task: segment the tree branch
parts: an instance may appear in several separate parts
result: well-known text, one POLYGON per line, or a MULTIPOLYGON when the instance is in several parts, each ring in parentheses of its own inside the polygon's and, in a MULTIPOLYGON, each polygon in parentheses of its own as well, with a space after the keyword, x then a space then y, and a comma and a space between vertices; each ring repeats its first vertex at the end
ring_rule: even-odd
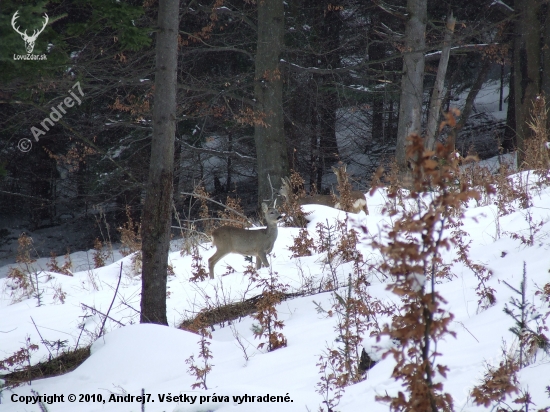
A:
POLYGON ((120 325, 121 326, 125 326, 124 324, 109 316, 101 312, 95 308, 87 305, 83 303, 80 305, 91 310, 93 314, 97 313, 107 318, 120 325))
POLYGON ((240 160, 246 162, 256 162, 256 158, 249 156, 243 155, 237 152, 233 151, 220 151, 212 149, 202 148, 196 147, 189 144, 180 139, 178 139, 183 146, 189 150, 196 153, 204 153, 221 157, 225 157, 240 160))

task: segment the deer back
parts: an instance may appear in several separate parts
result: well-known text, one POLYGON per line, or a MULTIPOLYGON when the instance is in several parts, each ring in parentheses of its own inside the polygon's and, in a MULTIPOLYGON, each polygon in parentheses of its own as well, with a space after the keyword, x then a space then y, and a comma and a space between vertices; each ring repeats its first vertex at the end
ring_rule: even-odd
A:
POLYGON ((335 200, 336 196, 334 197, 331 195, 323 195, 318 194, 311 196, 307 196, 298 200, 298 205, 306 205, 315 204, 322 205, 330 207, 335 207, 335 200))
POLYGON ((278 234, 277 221, 280 215, 276 208, 268 208, 264 203, 262 206, 267 223, 267 227, 263 229, 245 229, 229 226, 223 226, 217 229, 212 232, 212 243, 218 250, 230 253, 236 253, 244 255, 256 255, 260 252, 267 253, 271 252, 273 246, 278 234))
MULTIPOLYGON (((334 199, 332 195, 328 195, 316 194, 317 195, 307 196, 297 199, 297 203, 301 206, 314 204, 323 205, 331 207, 335 207, 335 203, 334 199)), ((285 201, 288 202, 292 193, 291 184, 289 178, 282 178, 282 185, 279 191, 279 194, 284 197, 285 201)))

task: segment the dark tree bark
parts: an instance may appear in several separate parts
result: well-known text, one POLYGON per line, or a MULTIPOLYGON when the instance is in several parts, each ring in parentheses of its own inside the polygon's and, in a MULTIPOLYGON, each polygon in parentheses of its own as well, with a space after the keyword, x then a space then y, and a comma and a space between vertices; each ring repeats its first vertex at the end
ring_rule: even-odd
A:
POLYGON ((319 127, 318 120, 318 105, 316 101, 312 101, 311 96, 309 96, 310 108, 310 146, 310 188, 315 187, 319 190, 321 190, 321 186, 323 170, 320 158, 320 143, 318 139, 318 131, 319 127))
POLYGON ((490 60, 486 58, 481 63, 481 67, 477 77, 468 94, 466 100, 465 105, 462 111, 459 122, 457 124, 457 134, 455 138, 457 137, 461 130, 465 125, 472 111, 474 102, 485 81, 490 68, 491 64, 490 60))
POLYGON ((331 76, 324 76, 324 79, 321 79, 321 86, 325 85, 330 90, 325 92, 320 96, 321 100, 318 105, 319 121, 319 141, 320 147, 321 173, 334 163, 338 161, 338 147, 336 137, 336 114, 337 110, 340 105, 338 101, 338 96, 334 88, 334 82, 331 76))
POLYGON ((517 144, 518 153, 517 158, 518 166, 522 165, 524 158, 525 141, 531 134, 528 124, 529 116, 533 102, 540 90, 540 23, 539 18, 540 0, 515 0, 515 9, 519 13, 515 25, 514 60, 513 64, 515 80, 514 84, 517 144))
MULTIPOLYGON (((546 6, 546 17, 544 26, 542 52, 543 50, 543 66, 541 90, 544 93, 547 105, 547 110, 550 106, 550 6, 548 3, 546 6)), ((550 116, 549 116, 547 128, 550 128, 550 116)))
POLYGON ((265 124, 255 124, 255 143, 257 155, 258 190, 258 201, 271 200, 272 196, 271 184, 276 191, 280 186, 281 178, 289 174, 288 160, 284 130, 282 99, 282 74, 280 70, 279 59, 283 43, 284 11, 282 0, 264 0, 258 2, 258 41, 255 62, 255 78, 254 89, 257 102, 257 109, 263 114, 265 124))
POLYGON ((398 126, 396 149, 396 159, 401 175, 407 174, 407 160, 406 156, 407 136, 414 134, 420 134, 422 111, 423 83, 425 60, 424 56, 427 15, 427 0, 407 0, 407 11, 409 18, 406 24, 405 37, 405 53, 403 59, 403 69, 401 84, 401 91, 398 126))
POLYGON ((142 219, 142 272, 141 323, 154 323, 167 325, 166 304, 167 265, 169 248, 173 181, 177 72, 177 41, 179 21, 179 0, 159 0, 158 29, 156 41, 156 66, 153 117, 153 132, 149 173, 142 219))
MULTIPOLYGON (((336 117, 337 109, 341 106, 336 89, 336 85, 338 81, 336 74, 322 76, 320 82, 321 88, 326 90, 322 95, 322 101, 319 108, 321 124, 320 133, 320 143, 323 169, 327 170, 329 166, 338 161, 339 154, 336 136, 336 117)), ((340 17, 340 9, 341 5, 339 0, 332 0, 327 3, 318 1, 322 8, 322 36, 325 40, 325 44, 323 47, 326 51, 326 55, 324 58, 326 67, 332 69, 340 66, 340 35, 342 28, 342 21, 340 17)))
MULTIPOLYGON (((385 102, 383 93, 373 90, 371 99, 372 109, 372 131, 371 133, 373 141, 381 142, 385 142, 384 123, 384 106, 385 102)), ((369 68, 382 72, 385 69, 383 63, 375 63, 377 61, 383 59, 386 54, 386 44, 379 40, 374 40, 369 44, 368 48, 369 62, 374 62, 369 64, 369 68)), ((379 23, 379 16, 375 14, 373 17, 373 21, 370 36, 368 37, 372 38, 375 37, 375 28, 379 23)), ((376 80, 371 83, 374 87, 379 84, 376 80)))
MULTIPOLYGON (((506 121, 506 126, 502 138, 501 144, 504 152, 506 153, 511 152, 515 150, 517 146, 517 142, 515 130, 516 130, 515 103, 515 78, 513 65, 510 69, 509 89, 508 100, 507 114, 506 121)), ((514 53, 513 49, 511 53, 514 53)))

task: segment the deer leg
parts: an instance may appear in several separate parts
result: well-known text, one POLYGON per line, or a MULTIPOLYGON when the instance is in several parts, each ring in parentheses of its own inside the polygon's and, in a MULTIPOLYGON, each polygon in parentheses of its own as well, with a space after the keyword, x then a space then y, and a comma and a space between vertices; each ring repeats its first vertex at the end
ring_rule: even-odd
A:
POLYGON ((257 255, 256 260, 256 268, 259 269, 262 267, 262 263, 263 265, 263 267, 269 267, 269 263, 267 259, 267 257, 265 253, 261 253, 257 255))
POLYGON ((218 261, 222 259, 223 257, 227 255, 227 253, 224 253, 219 250, 217 250, 213 256, 208 259, 209 267, 210 278, 214 280, 214 268, 218 261))
POLYGON ((257 255, 256 258, 256 270, 260 269, 262 267, 262 263, 261 259, 259 255, 257 255))

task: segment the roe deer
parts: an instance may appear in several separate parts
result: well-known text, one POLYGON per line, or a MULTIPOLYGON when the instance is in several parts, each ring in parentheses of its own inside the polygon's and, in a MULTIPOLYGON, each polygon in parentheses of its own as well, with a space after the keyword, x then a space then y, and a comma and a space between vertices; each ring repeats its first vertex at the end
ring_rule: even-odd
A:
POLYGON ((262 202, 262 210, 267 222, 267 228, 256 230, 250 230, 229 226, 223 226, 212 231, 212 243, 217 249, 214 255, 208 259, 210 278, 214 279, 214 268, 217 262, 229 253, 234 253, 246 256, 256 256, 256 269, 260 269, 263 266, 268 268, 269 264, 266 255, 271 252, 278 234, 277 221, 282 217, 276 208, 268 208, 266 204, 262 202))
MULTIPOLYGON (((335 198, 331 195, 327 195, 315 194, 317 195, 308 196, 296 199, 299 206, 305 205, 316 204, 332 207, 335 208, 335 198)), ((288 202, 292 193, 292 188, 291 183, 289 178, 282 178, 282 185, 278 193, 285 199, 285 202, 288 202)))
POLYGON ((346 164, 342 164, 339 168, 332 167, 332 169, 337 178, 338 184, 338 189, 340 192, 340 197, 339 202, 334 206, 338 209, 343 210, 345 203, 349 203, 348 204, 346 212, 358 213, 362 210, 368 215, 369 213, 365 196, 363 192, 355 190, 351 190, 351 185, 348 180, 348 176, 346 170, 346 164), (348 202, 344 202, 342 198, 349 196, 349 200, 348 202))

